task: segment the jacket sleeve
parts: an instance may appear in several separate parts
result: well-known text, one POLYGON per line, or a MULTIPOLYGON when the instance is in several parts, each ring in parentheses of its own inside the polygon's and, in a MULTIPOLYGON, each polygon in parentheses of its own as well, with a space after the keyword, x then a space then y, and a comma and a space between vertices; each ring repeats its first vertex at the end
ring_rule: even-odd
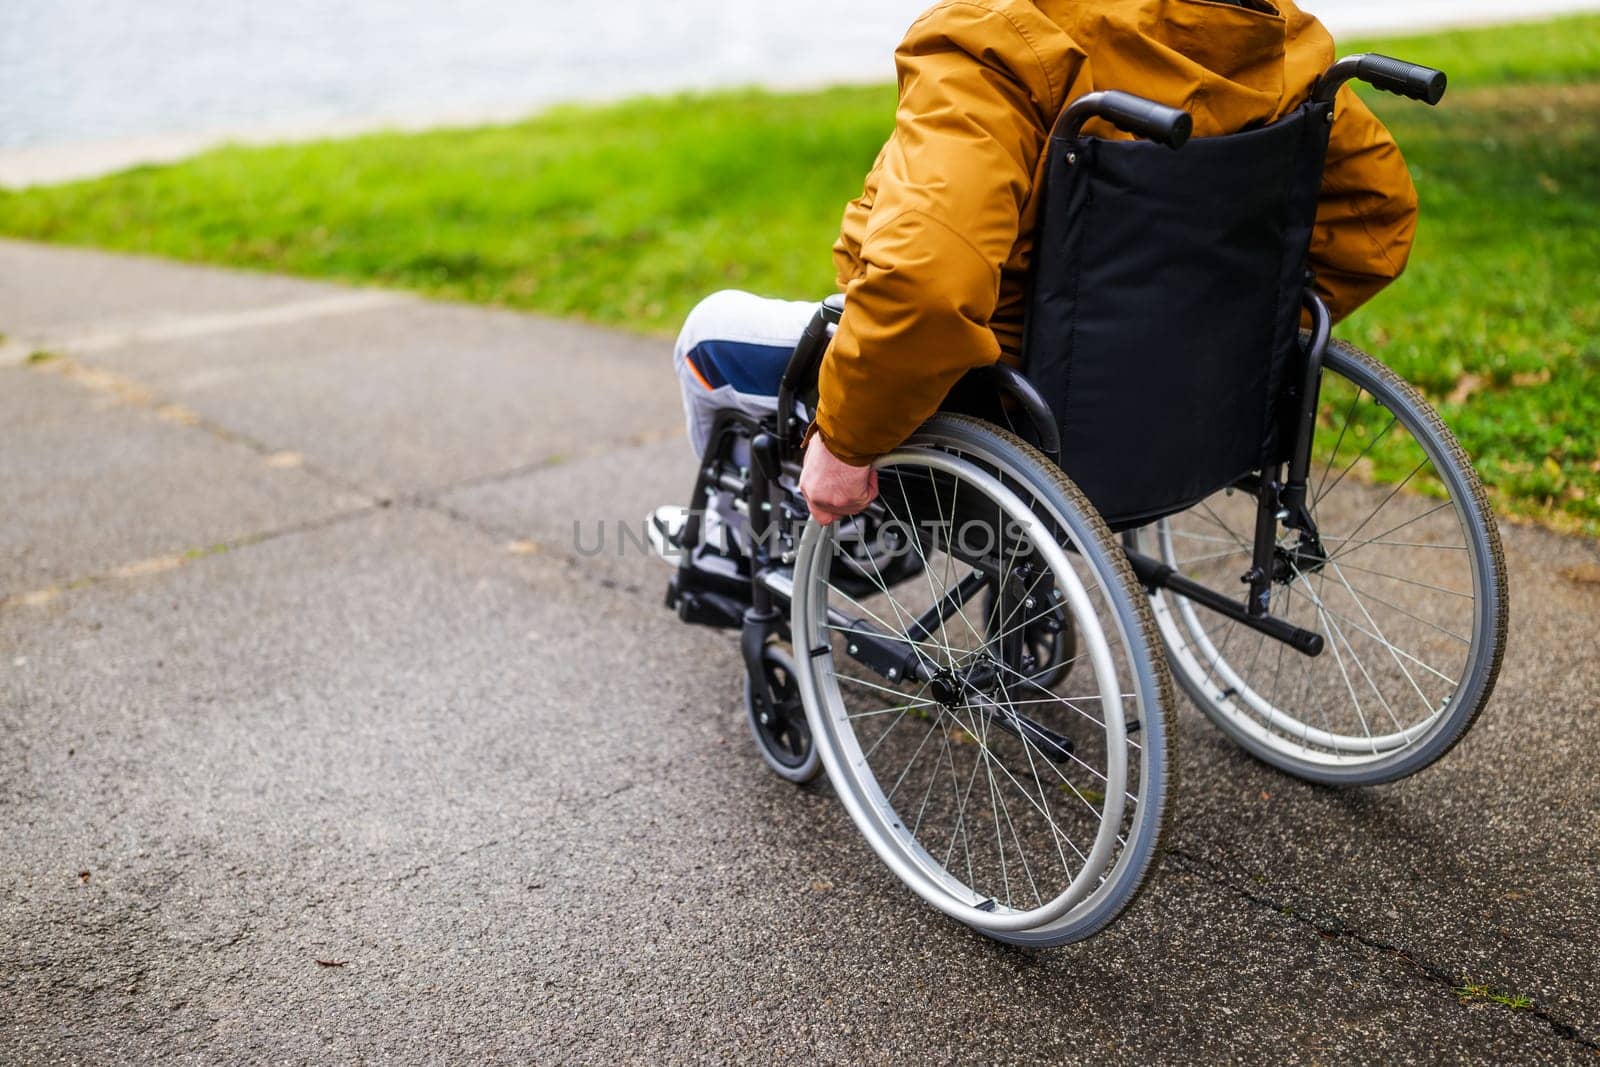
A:
POLYGON ((895 133, 880 162, 880 176, 861 249, 862 271, 848 283, 846 312, 820 371, 816 430, 839 459, 859 466, 898 446, 938 407, 948 390, 967 370, 995 362, 1002 350, 988 323, 998 300, 1001 267, 1013 249, 1048 124, 1074 71, 1066 62, 1049 71, 1034 48, 1046 25, 1032 4, 959 2, 937 5, 913 26, 896 53, 900 94, 895 133))
POLYGON ((1367 301, 1403 272, 1413 243, 1418 209, 1417 195, 1405 163, 1391 134, 1347 85, 1339 93, 1309 261, 1317 276, 1317 289, 1338 321, 1367 301))

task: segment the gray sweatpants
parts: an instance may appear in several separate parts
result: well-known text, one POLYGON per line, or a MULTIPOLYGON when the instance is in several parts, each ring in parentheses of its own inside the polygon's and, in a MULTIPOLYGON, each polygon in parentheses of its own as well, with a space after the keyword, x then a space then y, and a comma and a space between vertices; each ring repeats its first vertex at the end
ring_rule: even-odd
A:
POLYGON ((697 456, 703 453, 716 412, 731 406, 757 418, 774 412, 782 373, 794 348, 818 308, 817 302, 771 299, 736 290, 723 290, 703 299, 690 313, 680 333, 673 357, 681 388, 690 442, 697 456))

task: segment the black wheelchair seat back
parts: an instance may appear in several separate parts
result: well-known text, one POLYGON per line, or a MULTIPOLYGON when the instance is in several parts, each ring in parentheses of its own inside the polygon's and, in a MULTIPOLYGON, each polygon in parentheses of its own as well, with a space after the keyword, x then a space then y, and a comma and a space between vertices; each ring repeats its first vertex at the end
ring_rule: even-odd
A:
POLYGON ((1190 141, 1179 152, 1148 140, 1110 141, 1080 135, 1065 115, 1048 147, 1046 194, 1037 242, 1024 354, 1024 370, 1049 405, 1060 430, 1061 465, 1115 528, 1133 527, 1190 506, 1252 471, 1283 462, 1293 447, 1300 322, 1307 261, 1334 104, 1313 100, 1270 126, 1190 141))

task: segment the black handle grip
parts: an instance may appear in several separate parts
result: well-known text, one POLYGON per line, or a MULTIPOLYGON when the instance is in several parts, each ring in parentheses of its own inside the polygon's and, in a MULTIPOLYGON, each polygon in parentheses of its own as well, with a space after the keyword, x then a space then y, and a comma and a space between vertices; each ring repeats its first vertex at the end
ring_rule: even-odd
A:
POLYGON ((1175 149, 1181 148, 1188 140, 1192 131, 1192 120, 1189 114, 1116 89, 1088 93, 1074 100, 1062 113, 1057 124, 1058 135, 1068 140, 1076 139, 1083 125, 1091 118, 1100 117, 1123 130, 1175 149))
POLYGON ((1447 87, 1447 76, 1442 71, 1376 54, 1366 54, 1360 57, 1356 75, 1379 89, 1435 105, 1443 98, 1447 87))
POLYGON ((1448 79, 1444 72, 1435 69, 1377 54, 1367 53, 1345 57, 1336 62, 1323 77, 1316 94, 1318 100, 1331 101, 1341 85, 1352 78, 1363 80, 1379 89, 1432 105, 1437 105, 1446 93, 1448 79))
POLYGON ((1109 90, 1097 95, 1102 96, 1097 110, 1099 115, 1120 129, 1175 149, 1181 148, 1192 134, 1192 117, 1187 113, 1119 90, 1109 90))

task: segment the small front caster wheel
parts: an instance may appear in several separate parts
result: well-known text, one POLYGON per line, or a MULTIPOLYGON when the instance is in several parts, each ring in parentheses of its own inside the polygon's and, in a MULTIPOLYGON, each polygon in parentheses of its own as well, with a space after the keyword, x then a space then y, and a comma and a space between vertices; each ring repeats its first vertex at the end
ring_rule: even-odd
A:
POLYGON ((744 699, 747 716, 757 747, 768 766, 780 777, 798 784, 812 781, 820 771, 820 757, 813 744, 792 658, 778 646, 770 644, 763 650, 762 661, 766 693, 757 693, 750 677, 745 676, 744 699))

